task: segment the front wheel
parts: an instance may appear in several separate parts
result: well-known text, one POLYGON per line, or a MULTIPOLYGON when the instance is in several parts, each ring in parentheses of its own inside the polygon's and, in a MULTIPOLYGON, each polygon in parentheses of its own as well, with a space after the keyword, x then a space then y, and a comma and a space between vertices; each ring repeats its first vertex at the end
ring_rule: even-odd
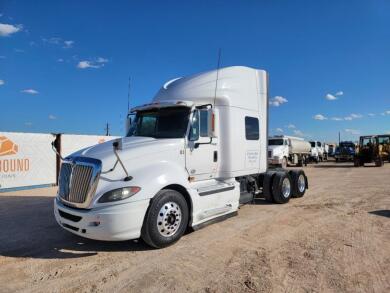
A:
POLYGON ((361 165, 360 158, 354 158, 354 166, 356 167, 360 167, 361 165))
POLYGON ((281 167, 284 169, 286 169, 288 165, 287 158, 285 157, 283 157, 281 167))
POLYGON ((167 190, 161 190, 152 200, 146 215, 141 232, 142 239, 149 245, 156 248, 161 248, 169 246, 179 240, 186 230, 188 224, 189 214, 187 202, 181 194, 174 190, 165 189, 167 190))

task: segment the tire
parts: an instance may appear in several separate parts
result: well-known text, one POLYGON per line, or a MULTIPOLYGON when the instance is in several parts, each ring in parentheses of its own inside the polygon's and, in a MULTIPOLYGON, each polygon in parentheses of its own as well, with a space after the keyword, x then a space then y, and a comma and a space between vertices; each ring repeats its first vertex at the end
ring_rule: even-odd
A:
POLYGON ((272 189, 272 184, 273 178, 276 172, 269 172, 265 173, 263 181, 263 195, 266 201, 267 200, 269 202, 273 202, 272 189))
POLYGON ((287 158, 285 157, 283 157, 281 167, 284 169, 286 169, 288 165, 287 158))
POLYGON ((377 158, 379 159, 375 160, 375 166, 378 167, 382 167, 384 164, 382 159, 381 158, 377 158))
POLYGON ((292 182, 292 188, 293 186, 292 193, 292 197, 297 198, 303 197, 306 191, 307 187, 307 178, 305 174, 302 170, 292 170, 290 173, 291 178, 292 182))
POLYGON ((335 159, 336 161, 337 164, 339 161, 339 159, 338 158, 335 159))
POLYGON ((283 204, 281 203, 286 203, 290 200, 292 193, 292 183, 291 178, 287 172, 277 172, 274 176, 273 180, 272 181, 272 191, 273 201, 276 203, 283 204), (286 184, 287 186, 284 185, 286 184))
POLYGON ((142 239, 149 245, 155 248, 162 248, 173 244, 178 241, 187 229, 189 217, 188 205, 182 194, 174 190, 166 189, 167 190, 162 190, 152 199, 143 223, 141 234, 142 239))
POLYGON ((354 166, 356 167, 360 167, 361 165, 360 159, 359 158, 355 158, 354 161, 354 166))

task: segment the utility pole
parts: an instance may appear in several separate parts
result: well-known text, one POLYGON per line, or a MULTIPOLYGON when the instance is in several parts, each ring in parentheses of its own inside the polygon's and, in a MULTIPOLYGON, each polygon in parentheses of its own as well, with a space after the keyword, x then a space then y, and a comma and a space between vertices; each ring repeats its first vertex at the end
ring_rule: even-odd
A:
POLYGON ((109 123, 106 123, 105 132, 106 132, 106 136, 110 136, 109 129, 109 123))
POLYGON ((341 142, 340 135, 340 130, 338 134, 339 146, 340 144, 340 140, 341 142))

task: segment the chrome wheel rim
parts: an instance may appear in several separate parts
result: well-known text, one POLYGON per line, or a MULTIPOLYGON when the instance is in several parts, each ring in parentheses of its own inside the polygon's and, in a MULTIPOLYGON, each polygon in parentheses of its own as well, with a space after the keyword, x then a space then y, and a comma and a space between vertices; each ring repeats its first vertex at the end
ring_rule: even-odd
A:
POLYGON ((301 174, 298 178, 298 189, 300 193, 301 191, 301 193, 305 191, 306 186, 305 177, 301 174))
POLYGON ((182 213, 180 208, 179 205, 174 202, 166 202, 161 208, 158 215, 157 220, 157 227, 160 234, 165 237, 169 237, 174 235, 178 230, 180 226, 182 219, 182 213))
POLYGON ((283 197, 288 198, 290 196, 291 190, 291 185, 290 181, 287 177, 283 179, 282 186, 282 193, 283 197))

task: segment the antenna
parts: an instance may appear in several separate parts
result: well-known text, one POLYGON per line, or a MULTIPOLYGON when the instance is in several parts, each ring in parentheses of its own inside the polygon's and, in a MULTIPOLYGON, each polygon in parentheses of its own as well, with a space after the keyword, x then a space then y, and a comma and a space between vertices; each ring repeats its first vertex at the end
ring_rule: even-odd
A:
POLYGON ((131 82, 131 78, 129 75, 128 84, 128 98, 127 113, 130 109, 130 98, 131 82))
POLYGON ((216 98, 218 83, 219 73, 221 57, 221 48, 219 48, 218 53, 217 71, 216 74, 215 91, 214 96, 214 108, 215 106, 216 98))
POLYGON ((106 130, 106 136, 110 136, 109 129, 109 123, 106 123, 105 132, 106 130))

